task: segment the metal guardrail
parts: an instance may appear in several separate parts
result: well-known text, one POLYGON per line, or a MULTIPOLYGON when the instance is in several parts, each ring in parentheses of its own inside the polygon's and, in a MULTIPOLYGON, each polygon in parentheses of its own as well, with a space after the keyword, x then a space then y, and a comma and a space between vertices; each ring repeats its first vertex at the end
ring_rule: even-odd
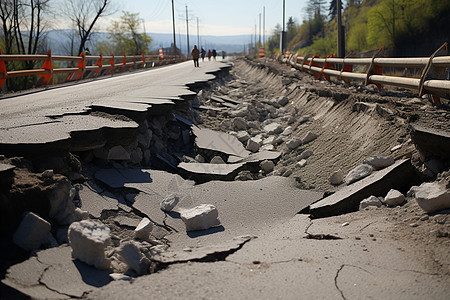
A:
POLYGON ((288 54, 283 56, 277 55, 276 60, 287 64, 299 70, 313 74, 318 79, 323 79, 330 80, 332 76, 349 84, 352 80, 364 82, 367 85, 372 84, 376 85, 379 91, 381 91, 381 85, 388 85, 415 90, 419 90, 419 97, 427 94, 431 95, 436 106, 441 105, 440 98, 443 97, 450 100, 450 83, 448 70, 450 67, 450 57, 448 54, 447 42, 430 57, 426 58, 389 58, 377 57, 381 54, 382 48, 371 58, 335 58, 333 55, 326 58, 320 58, 316 56, 305 57, 288 54), (411 68, 422 69, 420 78, 413 78, 383 75, 383 67, 402 68, 411 68), (366 67, 366 72, 354 72, 353 66, 361 66, 366 67))
POLYGON ((39 85, 48 85, 53 78, 53 74, 66 73, 70 73, 66 81, 80 80, 86 72, 93 71, 97 77, 103 69, 112 72, 128 70, 129 68, 146 67, 147 65, 156 66, 185 60, 183 56, 145 55, 124 55, 116 56, 112 54, 105 56, 101 54, 97 56, 86 55, 83 53, 78 56, 52 56, 50 50, 44 55, 30 55, 2 54, 0 49, 0 89, 8 78, 38 75, 40 78, 39 85), (7 71, 5 61, 44 61, 43 65, 39 69, 23 70, 7 71), (63 61, 73 63, 77 63, 77 67, 53 68, 53 61, 63 61), (94 61, 94 65, 90 64, 94 61), (106 65, 103 61, 107 61, 106 65))

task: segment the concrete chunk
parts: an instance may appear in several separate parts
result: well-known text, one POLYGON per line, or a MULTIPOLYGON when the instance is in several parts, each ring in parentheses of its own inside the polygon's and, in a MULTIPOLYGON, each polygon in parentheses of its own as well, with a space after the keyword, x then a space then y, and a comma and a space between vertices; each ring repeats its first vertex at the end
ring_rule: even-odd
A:
POLYGON ((141 275, 149 273, 150 261, 146 256, 142 254, 137 243, 133 241, 126 243, 121 246, 119 252, 120 255, 128 266, 131 269, 137 273, 137 275, 141 275))
POLYGON ((30 212, 26 212, 19 226, 15 232, 13 238, 14 243, 27 251, 37 250, 43 244, 47 242, 50 232, 51 227, 50 223, 45 220, 36 214, 30 212))
POLYGON ((432 182, 430 183, 424 183, 419 186, 413 186, 408 194, 413 191, 415 197, 418 204, 425 212, 430 213, 450 208, 450 195, 449 191, 444 184, 437 182, 432 182))
POLYGON ((220 222, 218 219, 218 212, 215 206, 211 204, 202 204, 190 209, 183 210, 180 214, 181 218, 186 226, 186 231, 205 230, 220 224, 220 222))
POLYGON ((405 201, 405 196, 400 192, 396 190, 392 189, 388 192, 388 193, 383 200, 383 203, 386 205, 391 207, 403 204, 405 201))
POLYGON ((161 210, 168 212, 169 211, 173 210, 173 208, 177 205, 179 201, 179 197, 177 195, 173 194, 170 194, 164 198, 161 202, 160 204, 161 210))
POLYGON ((89 220, 84 220, 79 222, 75 222, 70 225, 68 233, 69 241, 72 248, 72 256, 77 259, 86 263, 87 264, 92 265, 99 269, 108 269, 110 266, 110 260, 105 257, 105 249, 110 240, 110 229, 103 224, 89 220))
POLYGON ((363 179, 347 186, 345 186, 333 194, 315 203, 310 205, 310 214, 314 217, 325 217, 338 215, 359 210, 359 205, 362 200, 372 195, 379 197, 386 195, 388 191, 392 188, 399 190, 405 189, 409 187, 411 183, 415 181, 417 176, 413 167, 408 159, 396 161, 395 164, 382 170, 378 171, 363 179))
POLYGON ((349 172, 345 178, 345 183, 346 181, 347 185, 359 180, 370 175, 372 172, 372 168, 370 165, 366 164, 363 164, 356 167, 349 172))
POLYGON ((380 207, 382 206, 382 202, 380 201, 381 197, 379 197, 371 196, 361 201, 359 208, 361 210, 362 210, 368 207, 380 207))
POLYGON ((391 165, 395 162, 394 158, 390 156, 375 155, 364 159, 363 163, 371 165, 374 169, 381 169, 387 167, 391 165))
POLYGON ((144 217, 137 226, 134 231, 134 235, 136 239, 137 238, 144 240, 148 240, 150 232, 151 232, 153 227, 151 222, 148 218, 144 217))

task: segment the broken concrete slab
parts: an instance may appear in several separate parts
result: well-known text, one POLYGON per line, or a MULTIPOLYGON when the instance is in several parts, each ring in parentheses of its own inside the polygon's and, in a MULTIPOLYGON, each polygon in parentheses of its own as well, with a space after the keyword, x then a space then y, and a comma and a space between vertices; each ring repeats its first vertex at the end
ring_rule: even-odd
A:
POLYGON ((165 264, 179 263, 183 262, 194 261, 208 261, 209 259, 214 261, 216 256, 220 256, 226 254, 230 254, 239 249, 247 242, 253 238, 250 236, 239 236, 241 237, 236 237, 229 241, 214 245, 202 247, 196 247, 192 248, 188 247, 182 250, 176 251, 168 251, 162 252, 152 257, 152 260, 165 264))
POLYGON ((81 203, 81 208, 89 213, 93 217, 99 220, 103 211, 113 210, 118 211, 118 204, 119 204, 117 200, 107 196, 101 195, 94 185, 89 182, 82 185, 78 191, 79 196, 81 203))
POLYGON ((245 163, 222 164, 200 163, 186 163, 182 162, 177 166, 181 170, 180 172, 184 177, 195 180, 197 182, 205 182, 211 180, 226 180, 228 181, 233 180, 236 175, 242 170, 245 163))
POLYGON ((85 264, 73 260, 70 247, 66 245, 55 248, 44 250, 37 253, 37 257, 33 257, 28 260, 16 265, 10 267, 5 278, 2 283, 15 289, 27 296, 34 299, 66 299, 74 297, 79 298, 85 293, 103 286, 109 283, 111 279, 108 275, 111 271, 98 270, 85 264))
POLYGON ((372 195, 377 196, 385 196, 392 187, 399 190, 407 190, 416 180, 416 175, 413 167, 408 159, 398 161, 394 164, 388 167, 358 181, 342 188, 335 193, 309 206, 309 213, 315 218, 339 215, 358 210, 360 202, 364 199, 372 195))
POLYGON ((193 126, 192 129, 193 134, 196 136, 195 142, 196 148, 208 150, 223 153, 228 155, 232 155, 240 157, 247 157, 250 153, 235 136, 225 133, 216 131, 209 129, 193 126))
POLYGON ((450 133, 446 131, 435 129, 413 124, 410 125, 411 131, 411 138, 416 147, 425 159, 433 156, 438 157, 444 160, 450 160, 450 133))
POLYGON ((271 151, 265 150, 250 155, 247 157, 243 158, 234 156, 230 156, 228 160, 228 163, 257 163, 261 162, 265 160, 276 160, 281 157, 281 153, 276 151, 271 151))

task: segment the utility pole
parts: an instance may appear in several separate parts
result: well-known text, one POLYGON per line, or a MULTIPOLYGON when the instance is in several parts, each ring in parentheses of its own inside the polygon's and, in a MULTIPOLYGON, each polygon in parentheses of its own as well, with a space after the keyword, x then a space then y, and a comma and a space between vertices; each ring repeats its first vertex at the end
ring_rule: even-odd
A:
POLYGON ((200 48, 200 44, 199 33, 199 19, 197 16, 197 44, 198 48, 200 48))
POLYGON ((257 26, 255 23, 255 52, 256 54, 257 42, 257 26))
POLYGON ((189 31, 188 16, 188 8, 186 4, 186 18, 187 34, 187 55, 189 56, 190 51, 189 38, 189 31))
POLYGON ((281 53, 284 53, 286 49, 286 39, 285 22, 285 0, 283 0, 283 24, 281 36, 281 42, 280 47, 281 53))
POLYGON ((265 47, 265 5, 263 8, 263 47, 265 47))
POLYGON ((342 26, 341 6, 342 6, 341 1, 342 0, 337 0, 337 17, 338 37, 338 57, 340 58, 344 58, 345 56, 345 39, 344 26, 342 26))
POLYGON ((174 1, 172 0, 172 11, 173 27, 173 42, 174 52, 175 56, 177 54, 176 41, 175 23, 174 10, 174 1))
POLYGON ((261 46, 261 13, 259 13, 259 43, 261 46))

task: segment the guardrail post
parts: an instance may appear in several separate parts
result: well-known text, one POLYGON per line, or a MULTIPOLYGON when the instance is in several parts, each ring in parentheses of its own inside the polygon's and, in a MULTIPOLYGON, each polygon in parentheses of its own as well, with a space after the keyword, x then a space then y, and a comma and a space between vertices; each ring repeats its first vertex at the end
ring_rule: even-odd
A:
POLYGON ((146 68, 146 62, 144 53, 142 53, 141 58, 141 59, 143 63, 143 68, 146 68))
POLYGON ((51 50, 49 50, 46 54, 48 57, 47 61, 46 59, 41 69, 44 69, 48 71, 48 73, 44 74, 39 74, 38 76, 44 79, 38 84, 41 85, 48 85, 53 76, 53 68, 52 61, 51 50))
POLYGON ((323 73, 325 69, 335 69, 335 68, 334 64, 326 62, 328 58, 333 58, 336 56, 333 54, 329 55, 325 58, 325 61, 321 71, 319 75, 319 79, 324 78, 328 81, 330 80, 330 75, 326 74, 323 73))
MULTIPOLYGON (((7 76, 6 66, 4 60, 0 60, 0 88, 2 87, 6 80, 7 76)), ((0 48, 0 55, 2 55, 2 52, 0 48)))
POLYGON ((77 68, 81 69, 80 71, 76 72, 77 76, 76 76, 75 80, 77 80, 81 79, 85 71, 86 64, 86 60, 85 53, 81 52, 80 55, 82 58, 82 60, 78 63, 77 68))
POLYGON ((348 85, 350 84, 350 80, 343 78, 342 77, 342 73, 345 72, 352 72, 353 70, 353 65, 351 64, 347 64, 346 65, 345 60, 347 57, 344 57, 343 62, 343 64, 340 72, 339 79, 342 80, 348 85))
MULTIPOLYGON (((433 100, 432 104, 433 104, 438 108, 441 104, 439 95, 437 95, 430 93, 424 88, 424 84, 426 80, 435 79, 446 79, 446 67, 442 67, 440 68, 433 65, 433 57, 439 56, 448 55, 448 46, 447 41, 437 50, 431 55, 427 64, 422 73, 419 85, 419 96, 423 96, 425 94, 430 94, 433 100)), ((445 95, 446 98, 450 98, 450 95, 445 95)))
POLYGON ((103 67, 103 55, 101 51, 99 55, 101 57, 97 60, 96 65, 97 67, 98 65, 99 69, 95 70, 96 75, 97 73, 98 75, 99 71, 100 73, 103 67))
POLYGON ((379 93, 380 91, 381 93, 381 85, 377 83, 370 82, 370 76, 373 75, 382 75, 382 71, 383 69, 382 67, 375 64, 375 58, 382 57, 384 52, 384 47, 381 47, 372 57, 372 59, 369 67, 367 71, 366 79, 364 83, 366 87, 367 85, 374 84, 377 88, 379 93))
POLYGON ((314 62, 314 58, 319 58, 319 55, 315 55, 311 57, 311 62, 309 64, 309 70, 313 75, 316 79, 320 79, 320 74, 318 74, 315 72, 311 70, 311 68, 312 66, 317 67, 321 67, 316 63, 314 62))
POLYGON ((126 68, 127 60, 126 56, 127 55, 123 54, 122 62, 121 71, 122 71, 126 68))

